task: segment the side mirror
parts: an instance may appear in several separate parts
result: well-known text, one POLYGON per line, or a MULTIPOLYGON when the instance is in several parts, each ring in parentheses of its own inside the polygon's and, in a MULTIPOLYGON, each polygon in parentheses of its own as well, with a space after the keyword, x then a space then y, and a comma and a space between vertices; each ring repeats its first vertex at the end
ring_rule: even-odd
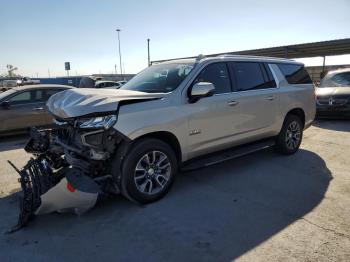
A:
POLYGON ((5 109, 9 109, 10 107, 10 101, 4 101, 1 103, 1 107, 5 109))
POLYGON ((214 94, 215 88, 213 84, 208 82, 201 82, 194 84, 190 92, 189 99, 190 97, 190 102, 194 102, 200 99, 200 98, 212 96, 214 94))

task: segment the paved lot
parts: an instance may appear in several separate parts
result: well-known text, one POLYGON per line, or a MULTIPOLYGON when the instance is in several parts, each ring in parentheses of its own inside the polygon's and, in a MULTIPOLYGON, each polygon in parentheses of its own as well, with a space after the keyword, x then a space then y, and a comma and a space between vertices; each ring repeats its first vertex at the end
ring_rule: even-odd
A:
MULTIPOLYGON (((269 150, 260 152, 208 168, 179 175, 177 181, 168 196, 161 201, 141 208, 121 198, 114 199, 79 217, 69 214, 53 214, 37 218, 26 229, 11 235, 0 234, 0 261, 94 261, 98 260, 119 261, 328 261, 350 261, 350 122, 329 121, 317 123, 306 131, 301 151, 292 156, 280 156, 269 150)), ((24 139, 20 137, 0 140, 0 231, 3 232, 17 221, 17 196, 18 186, 14 172, 5 162, 8 158, 21 167, 28 158, 22 149, 24 139)))

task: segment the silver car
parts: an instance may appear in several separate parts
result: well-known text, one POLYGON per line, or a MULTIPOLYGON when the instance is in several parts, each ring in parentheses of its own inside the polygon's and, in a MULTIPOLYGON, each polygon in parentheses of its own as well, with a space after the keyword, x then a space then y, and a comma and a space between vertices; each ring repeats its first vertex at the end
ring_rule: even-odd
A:
POLYGON ((317 117, 322 118, 350 118, 350 68, 347 69, 341 69, 328 72, 319 85, 316 90, 317 104, 317 117))
POLYGON ((117 90, 103 89, 73 89, 58 93, 49 99, 47 106, 55 118, 56 129, 32 132, 32 137, 26 148, 27 152, 35 153, 36 159, 29 162, 20 173, 23 181, 33 180, 35 182, 22 185, 24 191, 31 196, 31 203, 24 202, 22 206, 31 206, 24 211, 37 214, 70 208, 86 210, 94 205, 99 196, 111 193, 120 193, 129 199, 139 203, 148 203, 158 200, 168 192, 179 169, 190 169, 212 164, 273 145, 277 151, 283 154, 294 154, 298 149, 302 140, 303 130, 310 126, 315 116, 315 94, 311 79, 302 64, 291 60, 244 56, 221 56, 215 57, 170 61, 154 65, 141 72, 117 90), (51 183, 47 185, 33 186, 43 180, 43 176, 51 183), (65 192, 64 198, 59 196, 59 192, 65 192), (71 201, 67 200, 70 193, 72 197, 71 201))

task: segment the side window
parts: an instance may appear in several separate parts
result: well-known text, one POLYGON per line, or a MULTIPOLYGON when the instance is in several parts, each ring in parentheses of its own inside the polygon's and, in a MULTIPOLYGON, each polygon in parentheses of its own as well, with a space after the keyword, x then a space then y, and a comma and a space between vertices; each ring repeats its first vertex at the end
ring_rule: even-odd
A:
POLYGON ((243 91, 261 89, 270 88, 268 80, 265 80, 267 72, 264 75, 263 69, 264 71, 262 63, 252 62, 230 62, 229 65, 231 73, 233 72, 234 76, 233 76, 236 81, 237 91, 243 91))
POLYGON ((48 99, 53 95, 61 91, 64 91, 62 90, 50 89, 46 89, 48 90, 45 90, 45 94, 46 100, 48 99))
POLYGON ((20 93, 16 95, 9 99, 9 100, 11 103, 12 104, 22 104, 31 103, 31 91, 27 91, 20 93))
POLYGON ((34 99, 32 99, 36 102, 40 101, 44 101, 44 91, 42 90, 34 90, 32 91, 34 95, 33 94, 34 99))
POLYGON ((312 84, 312 81, 308 73, 304 67, 303 65, 293 64, 284 64, 280 63, 282 64, 277 64, 277 65, 289 84, 312 84))
POLYGON ((208 65, 206 68, 204 68, 195 81, 196 82, 208 82, 212 83, 215 87, 215 94, 226 93, 231 92, 231 86, 227 68, 226 63, 216 63, 208 65))

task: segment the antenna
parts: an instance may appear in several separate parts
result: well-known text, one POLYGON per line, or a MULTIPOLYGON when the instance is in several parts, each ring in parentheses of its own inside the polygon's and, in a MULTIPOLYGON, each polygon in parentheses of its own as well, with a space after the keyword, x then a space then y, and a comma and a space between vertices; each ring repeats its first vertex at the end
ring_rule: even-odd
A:
POLYGON ((202 54, 199 54, 196 58, 196 62, 198 62, 204 58, 206 57, 202 54))

